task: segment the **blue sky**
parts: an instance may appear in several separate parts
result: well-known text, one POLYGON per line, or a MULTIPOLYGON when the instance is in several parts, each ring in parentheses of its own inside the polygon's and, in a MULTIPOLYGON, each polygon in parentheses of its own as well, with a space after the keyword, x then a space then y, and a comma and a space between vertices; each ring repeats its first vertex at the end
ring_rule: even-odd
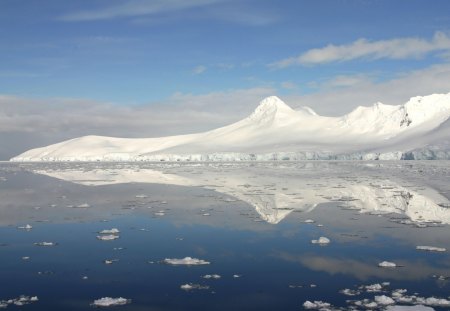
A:
POLYGON ((314 1, 218 0, 0 0, 0 106, 4 112, 0 116, 0 135, 13 133, 22 137, 40 132, 44 140, 30 139, 34 142, 54 142, 60 139, 88 133, 131 137, 182 133, 208 129, 235 121, 249 113, 265 95, 277 95, 293 106, 307 105, 324 114, 343 114, 358 105, 369 105, 378 100, 391 104, 400 104, 411 96, 450 91, 450 1, 442 0, 320 0, 314 1), (136 113, 146 117, 142 122, 126 123, 118 118, 128 112, 131 120, 136 113), (97 123, 85 116, 86 122, 74 121, 74 116, 82 116, 87 109, 97 123), (119 122, 123 132, 114 128, 119 122), (53 123, 50 129, 42 124, 53 123))

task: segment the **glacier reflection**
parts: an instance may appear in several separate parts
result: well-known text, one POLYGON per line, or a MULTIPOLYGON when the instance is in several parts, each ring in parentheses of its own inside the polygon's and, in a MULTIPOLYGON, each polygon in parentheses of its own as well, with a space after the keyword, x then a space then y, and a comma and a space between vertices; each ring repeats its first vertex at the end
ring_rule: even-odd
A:
POLYGON ((263 164, 234 164, 230 163, 200 164, 155 163, 151 164, 85 164, 81 165, 71 164, 60 165, 52 164, 28 167, 32 172, 87 186, 94 186, 130 183, 146 183, 206 188, 229 196, 228 201, 239 200, 250 204, 264 221, 276 225, 292 212, 306 212, 311 211, 320 204, 337 201, 338 206, 345 209, 357 210, 363 213, 388 214, 398 214, 406 216, 413 223, 435 223, 450 224, 450 205, 449 200, 433 188, 406 180, 387 176, 376 171, 370 171, 360 165, 331 163, 263 164))

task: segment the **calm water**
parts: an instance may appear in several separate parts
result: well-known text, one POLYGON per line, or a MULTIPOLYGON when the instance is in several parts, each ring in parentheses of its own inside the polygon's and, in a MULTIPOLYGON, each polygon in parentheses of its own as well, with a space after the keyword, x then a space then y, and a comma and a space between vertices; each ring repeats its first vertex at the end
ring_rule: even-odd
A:
MULTIPOLYGON (((38 301, 19 307, 8 303, 7 309, 36 310, 87 310, 96 299, 104 297, 123 297, 132 300, 128 305, 111 307, 115 310, 301 310, 305 301, 321 300, 346 310, 355 304, 349 300, 373 299, 377 295, 391 296, 394 289, 408 289, 406 294, 449 299, 450 251, 434 252, 416 250, 416 246, 433 246, 450 250, 450 167, 449 162, 425 162, 368 162, 228 163, 202 164, 192 163, 30 164, 0 163, 0 301, 16 298, 22 295, 38 297, 38 301), (208 261, 210 265, 176 266, 161 263, 165 258, 183 258, 188 256, 208 261), (368 292, 363 288, 357 296, 346 296, 339 291, 385 282, 380 292, 368 292), (119 228, 118 240, 106 241, 97 239, 100 230, 119 228), (399 267, 390 269, 377 267, 381 261, 395 262, 399 267), (310 242, 322 236, 332 241, 325 246, 310 242), (202 289, 182 290, 181 286, 189 283, 201 285, 202 289), (219 279, 201 278, 208 274, 219 274, 219 279), (53 242, 55 246, 36 246, 42 242, 53 242)), ((450 307, 432 306, 437 310, 446 310, 450 307)), ((361 305, 358 310, 370 309, 361 305)), ((386 307, 378 304, 378 311, 386 307)))

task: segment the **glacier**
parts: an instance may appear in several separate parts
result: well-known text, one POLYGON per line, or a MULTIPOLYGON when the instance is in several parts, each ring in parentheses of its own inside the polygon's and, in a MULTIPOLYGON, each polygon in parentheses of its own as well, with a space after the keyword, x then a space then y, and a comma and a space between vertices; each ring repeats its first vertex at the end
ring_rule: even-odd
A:
POLYGON ((301 160, 419 160, 450 159, 450 93, 413 97, 406 104, 396 106, 377 103, 369 107, 360 106, 344 116, 336 117, 320 116, 307 106, 294 110, 275 95, 264 99, 250 116, 233 124, 209 131, 201 133, 155 138, 120 138, 89 135, 27 151, 11 159, 16 162, 37 161, 268 161, 301 160))

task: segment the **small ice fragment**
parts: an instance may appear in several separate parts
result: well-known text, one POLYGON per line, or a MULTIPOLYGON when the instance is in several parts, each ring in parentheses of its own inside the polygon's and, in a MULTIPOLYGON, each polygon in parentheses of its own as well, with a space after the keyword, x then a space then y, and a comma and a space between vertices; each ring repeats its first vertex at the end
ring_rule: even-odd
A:
POLYGON ((418 250, 421 250, 433 252, 446 252, 446 248, 437 247, 431 246, 416 246, 417 251, 418 250))
POLYGON ((137 198, 148 198, 148 196, 143 194, 139 194, 139 195, 134 196, 137 198))
POLYGON ((308 219, 303 222, 305 223, 315 223, 315 221, 311 219, 308 219))
POLYGON ((87 280, 88 278, 88 276, 83 276, 82 278, 83 280, 87 280))
POLYGON ((386 305, 391 305, 395 304, 395 301, 391 298, 385 295, 381 295, 379 296, 375 296, 374 298, 375 302, 379 305, 388 306, 386 305))
POLYGON ((24 225, 26 226, 19 226, 18 229, 20 229, 27 230, 27 231, 32 229, 33 227, 29 224, 24 225))
POLYGON ((26 256, 22 257, 22 260, 28 260, 31 258, 29 256, 26 256))
POLYGON ((236 274, 235 275, 234 273, 233 278, 238 278, 242 277, 242 275, 236 274))
POLYGON ((52 242, 36 242, 38 243, 34 243, 34 245, 39 246, 56 246, 56 243, 52 242))
POLYGON ((379 267, 386 268, 393 268, 397 267, 397 264, 392 262, 387 261, 383 261, 378 264, 379 267))
POLYGON ((120 297, 118 298, 104 297, 93 301, 95 302, 92 303, 93 306, 102 307, 107 307, 114 306, 123 305, 131 303, 131 300, 120 297))
POLYGON ((216 274, 205 274, 207 275, 203 275, 202 278, 207 279, 220 279, 221 277, 220 275, 216 274))
POLYGON ((186 291, 195 290, 209 289, 209 286, 205 285, 203 285, 190 283, 188 284, 184 284, 180 286, 181 289, 186 291))
POLYGON ((119 236, 117 235, 103 235, 101 236, 97 236, 97 239, 104 241, 109 241, 114 240, 119 238, 119 236))
POLYGON ((109 265, 113 264, 115 262, 120 261, 117 259, 111 259, 109 260, 107 259, 103 261, 104 264, 109 265))
POLYGON ((434 309, 430 307, 428 307, 421 305, 416 305, 414 306, 388 306, 386 310, 387 311, 434 311, 434 309))
POLYGON ((111 228, 113 229, 106 229, 99 232, 99 234, 117 234, 121 232, 116 228, 111 228))
POLYGON ((344 295, 351 296, 355 296, 360 294, 361 292, 357 290, 345 289, 342 290, 338 292, 344 295))
POLYGON ((208 213, 203 213, 202 216, 210 216, 212 214, 208 213))
POLYGON ((163 211, 157 211, 159 212, 155 212, 154 215, 157 216, 164 216, 165 214, 165 212, 163 211))
POLYGON ((210 262, 200 259, 190 257, 186 257, 182 259, 178 259, 174 258, 173 259, 169 258, 164 259, 162 262, 166 264, 175 265, 203 265, 210 264, 210 262))
POLYGON ((82 203, 84 204, 80 204, 75 207, 77 208, 88 208, 91 206, 87 203, 82 203))
POLYGON ((315 240, 311 240, 311 243, 316 244, 325 245, 330 243, 330 239, 329 239, 325 237, 320 237, 319 239, 315 240))
POLYGON ((318 286, 315 284, 310 284, 310 288, 314 288, 318 286))
POLYGON ((326 302, 320 301, 315 301, 313 302, 309 301, 305 301, 303 305, 303 306, 305 309, 328 310, 331 306, 331 304, 326 302))

